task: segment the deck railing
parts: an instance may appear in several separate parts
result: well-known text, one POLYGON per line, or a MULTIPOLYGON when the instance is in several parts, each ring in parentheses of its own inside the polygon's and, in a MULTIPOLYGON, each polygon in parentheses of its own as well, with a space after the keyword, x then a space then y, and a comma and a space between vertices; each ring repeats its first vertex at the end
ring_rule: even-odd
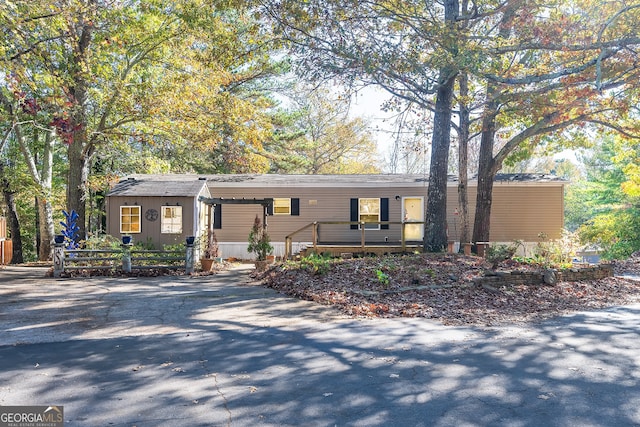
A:
POLYGON ((166 250, 150 250, 134 249, 129 245, 122 244, 120 249, 81 249, 69 250, 64 248, 62 244, 56 243, 54 250, 54 277, 60 277, 62 273, 77 270, 120 270, 129 274, 132 270, 153 269, 185 269, 186 273, 192 273, 194 268, 194 249, 193 244, 187 244, 184 249, 166 250))
MULTIPOLYGON (((359 248, 363 253, 367 250, 366 233, 374 231, 380 232, 379 228, 373 229, 369 229, 365 226, 378 225, 401 225, 401 238, 400 245, 402 252, 406 251, 407 245, 405 230, 407 226, 425 224, 425 221, 374 221, 370 222, 354 221, 317 221, 306 225, 286 236, 285 237, 285 248, 284 259, 289 259, 293 254, 293 237, 311 228, 311 243, 314 251, 317 251, 319 243, 319 225, 355 225, 359 226, 360 236, 359 248)), ((353 246, 353 242, 345 242, 343 243, 353 246)))

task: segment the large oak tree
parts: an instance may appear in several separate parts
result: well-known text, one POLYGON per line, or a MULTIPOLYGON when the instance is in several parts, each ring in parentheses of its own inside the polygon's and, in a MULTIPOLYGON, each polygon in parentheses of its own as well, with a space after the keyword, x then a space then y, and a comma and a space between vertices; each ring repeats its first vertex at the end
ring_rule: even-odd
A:
POLYGON ((640 7, 614 2, 604 4, 578 0, 553 7, 525 2, 507 2, 496 24, 496 37, 488 47, 489 60, 477 64, 474 71, 475 77, 485 84, 485 100, 481 118, 481 139, 478 169, 478 187, 473 234, 473 241, 489 241, 492 192, 495 175, 509 156, 529 156, 541 142, 555 149, 572 148, 589 142, 595 127, 605 127, 630 135, 635 132, 624 125, 631 107, 638 102, 637 89, 640 84, 640 65, 638 61, 640 7))
POLYGON ((243 90, 248 84, 268 77, 274 70, 259 26, 241 2, 211 2, 202 0, 144 1, 62 0, 58 1, 30 0, 0 4, 0 28, 4 35, 0 48, 0 65, 5 76, 10 75, 20 85, 28 85, 38 98, 46 101, 50 122, 45 124, 56 129, 57 136, 66 146, 68 169, 66 176, 67 209, 78 212, 82 239, 86 236, 86 211, 92 167, 98 158, 101 173, 106 167, 117 174, 123 169, 109 161, 119 148, 124 152, 159 145, 166 148, 163 153, 188 152, 188 145, 211 150, 222 142, 233 145, 257 145, 268 136, 270 123, 263 118, 264 99, 256 88, 243 90))
MULTIPOLYGON (((459 128, 459 135, 481 134, 478 194, 474 233, 474 241, 488 241, 493 179, 507 157, 529 144, 536 144, 546 135, 560 136, 562 130, 590 122, 614 126, 630 101, 628 86, 637 82, 638 6, 619 2, 600 3, 584 0, 552 4, 521 0, 467 2, 344 0, 297 2, 284 0, 264 5, 299 58, 301 74, 313 78, 341 77, 345 84, 376 84, 398 99, 433 111, 433 129, 425 249, 441 250, 446 242, 445 199, 441 191, 445 187, 454 91, 454 77, 461 74, 465 77, 462 86, 485 87, 480 107, 469 111, 474 117, 464 118, 462 128, 478 123, 474 133, 459 128)), ((463 95, 458 98, 464 115, 469 96, 463 95)))

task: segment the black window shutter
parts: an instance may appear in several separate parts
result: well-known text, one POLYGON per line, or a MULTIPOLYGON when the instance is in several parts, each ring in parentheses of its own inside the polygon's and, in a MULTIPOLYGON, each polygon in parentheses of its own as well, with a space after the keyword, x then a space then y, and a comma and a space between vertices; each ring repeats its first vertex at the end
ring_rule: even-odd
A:
POLYGON ((222 227, 222 205, 214 205, 213 226, 214 229, 221 229, 222 227))
POLYGON ((292 198, 291 201, 291 215, 294 216, 299 216, 300 214, 300 202, 299 198, 292 198))
MULTIPOLYGON (((381 221, 389 221, 389 199, 387 198, 381 198, 380 201, 380 205, 381 221)), ((389 224, 382 224, 380 229, 389 229, 389 224)))
MULTIPOLYGON (((358 199, 356 198, 351 198, 350 203, 350 221, 354 222, 359 220, 359 212, 358 199)), ((357 224, 351 224, 349 229, 353 229, 357 230, 359 228, 357 224)))
POLYGON ((273 202, 267 205, 267 215, 272 216, 274 215, 274 202, 273 202))

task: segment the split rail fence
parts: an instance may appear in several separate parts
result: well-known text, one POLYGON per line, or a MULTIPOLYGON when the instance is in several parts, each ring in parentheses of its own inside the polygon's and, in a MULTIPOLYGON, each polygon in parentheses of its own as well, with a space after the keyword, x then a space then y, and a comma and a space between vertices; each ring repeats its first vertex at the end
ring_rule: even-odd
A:
POLYGON ((186 249, 174 250, 148 250, 134 249, 129 245, 123 244, 120 249, 77 249, 73 250, 65 249, 63 244, 56 243, 54 251, 54 277, 60 277, 63 273, 80 270, 119 270, 125 273, 130 273, 134 270, 153 269, 171 269, 175 270, 184 269, 187 274, 194 272, 194 249, 193 244, 187 244, 186 249))

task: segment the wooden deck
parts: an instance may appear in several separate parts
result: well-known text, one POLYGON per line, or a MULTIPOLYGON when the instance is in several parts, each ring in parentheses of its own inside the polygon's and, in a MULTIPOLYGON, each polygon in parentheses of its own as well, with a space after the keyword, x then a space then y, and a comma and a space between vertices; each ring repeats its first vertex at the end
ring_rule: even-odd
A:
POLYGON ((300 256, 305 256, 311 253, 322 254, 326 253, 335 256, 342 256, 342 254, 371 254, 382 255, 394 253, 406 253, 421 250, 422 246, 414 242, 405 240, 405 226, 412 224, 425 224, 421 221, 400 222, 388 221, 375 221, 366 223, 358 221, 319 221, 308 224, 285 237, 285 253, 284 258, 288 259, 294 255, 292 246, 293 236, 306 230, 310 229, 312 234, 312 242, 311 246, 300 252, 300 256), (318 226, 322 224, 359 226, 360 230, 361 239, 359 243, 342 242, 337 244, 332 244, 320 241, 318 230, 318 226), (401 229, 401 235, 400 244, 394 243, 367 243, 366 234, 366 224, 391 225, 400 225, 401 229))

